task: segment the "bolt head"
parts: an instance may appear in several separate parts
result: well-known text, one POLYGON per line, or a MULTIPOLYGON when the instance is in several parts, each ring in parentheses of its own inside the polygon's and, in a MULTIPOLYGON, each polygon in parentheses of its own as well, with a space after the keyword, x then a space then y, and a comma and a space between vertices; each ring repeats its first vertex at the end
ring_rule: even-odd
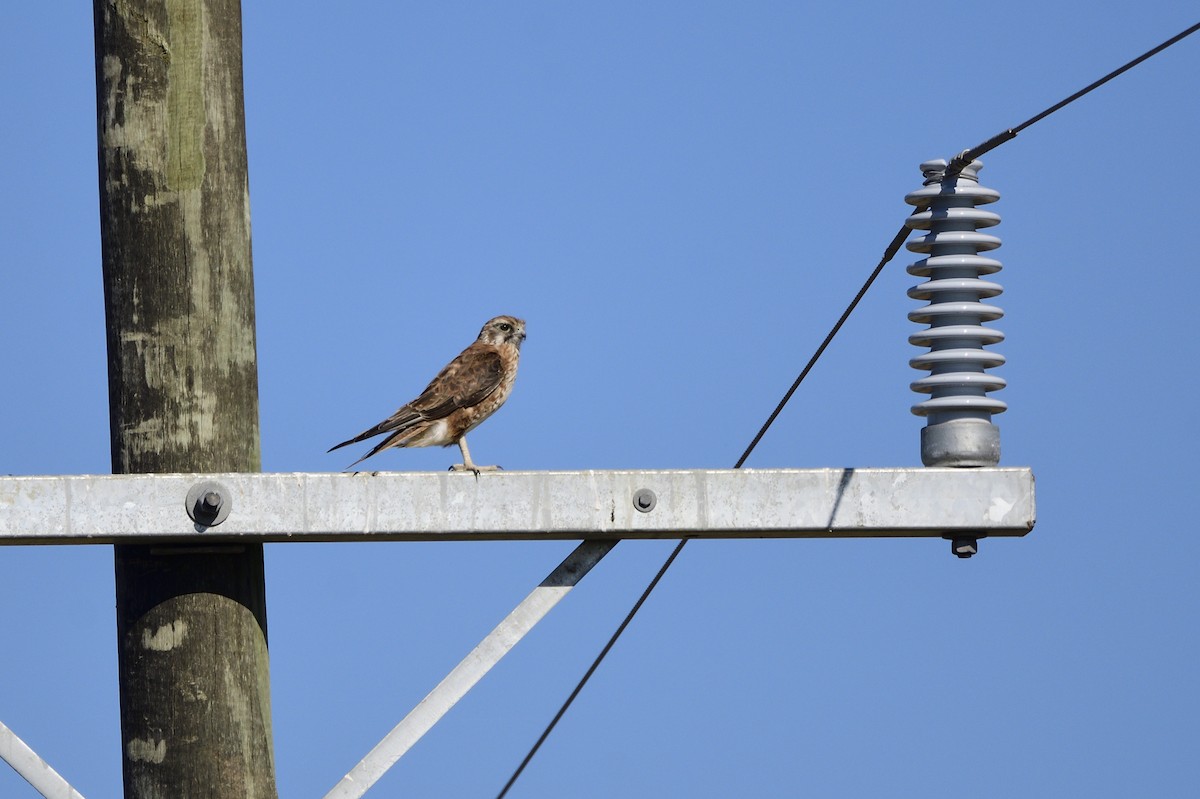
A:
POLYGON ((633 504, 636 510, 640 512, 647 513, 653 510, 657 503, 657 498, 654 492, 649 489, 642 488, 636 491, 633 496, 633 504))

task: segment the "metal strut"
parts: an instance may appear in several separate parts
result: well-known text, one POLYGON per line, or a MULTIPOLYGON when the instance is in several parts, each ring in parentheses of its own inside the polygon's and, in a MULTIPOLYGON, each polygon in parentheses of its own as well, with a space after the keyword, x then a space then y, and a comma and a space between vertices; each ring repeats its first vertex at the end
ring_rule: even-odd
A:
POLYGON ((372 786, 540 621, 619 541, 584 541, 424 698, 399 724, 326 794, 325 799, 358 799, 372 786))
POLYGON ((46 762, 41 758, 22 740, 5 725, 0 722, 0 759, 6 762, 37 791, 47 799, 84 799, 82 795, 78 792, 46 762))

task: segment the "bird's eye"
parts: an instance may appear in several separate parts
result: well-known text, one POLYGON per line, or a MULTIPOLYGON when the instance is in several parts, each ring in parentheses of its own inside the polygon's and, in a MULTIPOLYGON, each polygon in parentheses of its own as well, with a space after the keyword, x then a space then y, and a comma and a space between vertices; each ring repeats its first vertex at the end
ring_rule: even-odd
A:
POLYGON ((506 322, 498 324, 499 329, 504 332, 508 332, 512 330, 512 325, 506 322))

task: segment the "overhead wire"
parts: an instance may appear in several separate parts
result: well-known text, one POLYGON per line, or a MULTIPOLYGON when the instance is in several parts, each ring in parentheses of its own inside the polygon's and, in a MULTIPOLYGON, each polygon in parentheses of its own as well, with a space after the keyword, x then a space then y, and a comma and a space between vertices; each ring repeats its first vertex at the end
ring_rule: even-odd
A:
MULTIPOLYGON (((1015 126, 1004 130, 972 148, 963 151, 949 161, 944 174, 945 178, 953 177, 977 158, 1016 137, 1019 133, 1199 30, 1200 23, 1196 23, 1088 85, 1015 126)), ((888 245, 878 263, 737 461, 733 469, 741 468, 878 277, 904 244, 910 230, 906 223, 899 230, 888 245)), ((499 793, 496 799, 503 799, 554 729, 691 538, 682 537, 646 588, 642 593, 499 793)), ((918 207, 913 213, 920 213, 924 207, 918 207)))
POLYGON ((966 150, 953 158, 948 165, 946 172, 947 176, 957 175, 963 168, 977 158, 1017 136, 1020 132, 1047 117, 1178 42, 1200 29, 1200 23, 1196 23, 1067 97, 1041 111, 1018 125, 1000 132, 982 143, 966 150))

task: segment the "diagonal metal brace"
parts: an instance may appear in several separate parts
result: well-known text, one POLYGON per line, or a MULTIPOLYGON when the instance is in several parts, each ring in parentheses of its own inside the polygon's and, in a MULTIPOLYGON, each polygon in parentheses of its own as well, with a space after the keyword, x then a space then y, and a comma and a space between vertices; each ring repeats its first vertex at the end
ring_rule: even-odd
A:
POLYGON ((82 795, 42 759, 22 740, 5 725, 0 722, 0 758, 6 762, 37 791, 46 799, 83 799, 82 795))
POLYGON ((583 542, 490 633, 358 764, 326 795, 324 799, 358 799, 427 732, 577 584, 599 560, 615 547, 617 540, 583 542))

